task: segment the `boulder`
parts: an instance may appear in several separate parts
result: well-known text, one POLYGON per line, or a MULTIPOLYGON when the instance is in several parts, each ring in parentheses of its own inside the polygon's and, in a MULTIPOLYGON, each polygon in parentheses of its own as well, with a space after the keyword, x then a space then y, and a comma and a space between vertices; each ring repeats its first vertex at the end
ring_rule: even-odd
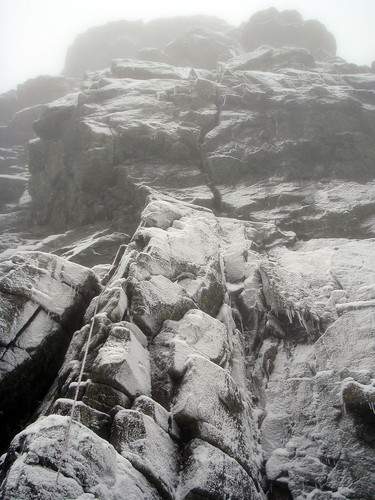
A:
POLYGON ((118 281, 107 287, 99 297, 95 297, 91 302, 85 314, 85 318, 86 324, 93 316, 95 311, 98 313, 105 312, 108 318, 114 323, 120 322, 123 318, 128 307, 128 300, 126 294, 123 289, 122 286, 126 280, 118 280, 118 281))
POLYGON ((9 144, 23 144, 32 139, 34 136, 33 124, 39 117, 43 108, 42 104, 37 104, 31 107, 28 107, 16 112, 13 117, 10 121, 8 125, 8 132, 7 134, 9 144))
POLYGON ((197 439, 193 439, 186 448, 183 455, 183 468, 182 475, 177 494, 178 498, 185 499, 196 496, 209 497, 220 499, 232 498, 243 499, 261 499, 262 495, 257 490, 254 482, 245 470, 240 466, 238 462, 208 443, 197 439))
POLYGON ((151 395, 151 385, 149 359, 148 352, 142 346, 131 331, 121 326, 112 326, 109 335, 104 344, 100 349, 92 368, 92 377, 94 382, 103 383, 120 391, 133 398, 142 394, 147 395, 151 395))
POLYGON ((63 76, 41 75, 35 78, 31 79, 17 86, 17 96, 22 108, 24 108, 42 104, 46 104, 63 96, 69 92, 76 85, 76 81, 74 79, 70 79, 63 76))
POLYGON ((154 63, 150 61, 145 62, 133 60, 126 60, 122 59, 113 61, 111 65, 111 71, 114 77, 119 78, 131 78, 137 80, 145 80, 154 78, 161 79, 165 79, 180 80, 182 76, 187 74, 187 70, 176 68, 165 63, 158 62, 154 63))
POLYGON ((0 495, 5 498, 21 500, 32 498, 47 498, 54 493, 60 499, 67 498, 72 499, 84 497, 84 493, 91 494, 90 498, 121 500, 125 490, 128 497, 132 499, 141 498, 160 499, 158 492, 127 460, 116 452, 113 446, 78 422, 72 422, 69 441, 61 465, 61 474, 56 486, 57 469, 64 449, 64 442, 68 417, 52 415, 36 422, 14 438, 6 460, 5 477, 1 485, 0 495), (19 481, 20 476, 25 481, 19 481))
POLYGON ((57 139, 61 136, 76 107, 76 97, 74 94, 69 98, 63 98, 47 105, 42 108, 42 112, 39 112, 40 116, 34 123, 33 126, 35 133, 41 138, 45 140, 57 139))
POLYGON ((219 321, 199 310, 192 310, 187 312, 180 321, 165 320, 162 330, 150 346, 153 370, 152 389, 154 395, 164 404, 169 406, 179 380, 185 373, 189 365, 189 361, 192 356, 199 355, 222 366, 227 366, 231 361, 231 350, 232 344, 226 326, 219 321))
POLYGON ((266 45, 262 45, 255 50, 249 53, 243 54, 231 59, 222 65, 228 68, 232 71, 270 71, 271 69, 275 72, 283 68, 293 68, 303 70, 309 68, 314 68, 315 64, 314 58, 306 48, 288 47, 276 48, 266 45))
POLYGON ((146 396, 139 396, 133 403, 132 409, 140 412, 150 417, 167 433, 174 439, 177 441, 181 440, 180 430, 173 417, 171 413, 167 411, 164 407, 152 399, 146 396))
POLYGON ((175 498, 176 479, 179 463, 179 458, 178 447, 164 430, 150 417, 138 411, 130 410, 122 410, 116 414, 112 427, 111 438, 111 442, 115 449, 125 458, 138 470, 144 474, 153 485, 159 490, 163 497, 171 499, 175 498))
POLYGON ((173 63, 179 66, 191 66, 195 68, 215 69, 218 60, 232 56, 236 52, 235 41, 224 34, 219 32, 214 32, 206 28, 202 28, 195 27, 187 31, 184 37, 179 37, 167 44, 165 48, 165 52, 173 63))
POLYGON ((106 413, 110 412, 114 407, 131 408, 131 399, 122 392, 108 385, 89 381, 86 387, 84 397, 83 395, 82 401, 88 406, 101 412, 106 413))
MULTIPOLYGON (((78 401, 75 408, 73 417, 75 421, 81 422, 85 426, 101 437, 108 440, 111 424, 111 420, 109 415, 98 410, 94 409, 82 402, 78 401)), ((52 413, 56 415, 61 415, 70 417, 73 405, 73 400, 61 398, 55 401, 55 403, 52 409, 52 413)))
POLYGON ((239 389, 227 371, 201 356, 196 355, 190 357, 185 375, 178 389, 171 411, 176 421, 190 438, 200 438, 217 447, 239 462, 254 477, 256 476, 254 458, 250 450, 253 446, 250 420, 245 403, 242 399, 239 389), (200 383, 205 379, 205 384, 200 383))
POLYGON ((170 319, 178 320, 190 309, 194 308, 195 304, 187 295, 184 289, 179 285, 160 275, 151 277, 151 279, 146 281, 137 281, 134 279, 128 280, 128 293, 130 297, 130 315, 134 318, 134 322, 138 325, 145 334, 154 337, 159 333, 165 320, 170 319))

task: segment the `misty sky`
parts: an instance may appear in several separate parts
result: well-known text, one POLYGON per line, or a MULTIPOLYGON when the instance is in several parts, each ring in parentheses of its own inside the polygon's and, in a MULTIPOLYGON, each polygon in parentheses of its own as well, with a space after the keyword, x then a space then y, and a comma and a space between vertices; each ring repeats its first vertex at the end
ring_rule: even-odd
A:
POLYGON ((247 20, 256 11, 273 6, 280 10, 289 9, 297 9, 305 19, 319 19, 336 37, 338 48, 338 55, 351 62, 370 65, 375 58, 375 0, 225 0, 189 0, 185 2, 157 0, 0 0, 0 93, 15 87, 19 83, 41 74, 59 74, 63 68, 66 49, 74 40, 77 34, 93 26, 120 19, 134 20, 139 19, 146 21, 160 17, 179 15, 204 14, 214 15, 223 18, 232 24, 237 25, 247 20))

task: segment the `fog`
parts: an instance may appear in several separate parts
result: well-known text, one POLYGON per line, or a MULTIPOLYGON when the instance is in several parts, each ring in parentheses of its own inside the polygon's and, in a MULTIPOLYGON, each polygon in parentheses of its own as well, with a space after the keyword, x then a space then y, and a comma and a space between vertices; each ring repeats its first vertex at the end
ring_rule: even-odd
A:
POLYGON ((259 0, 242 0, 220 1, 215 0, 180 2, 156 0, 144 0, 140 2, 117 0, 0 0, 0 93, 13 88, 18 84, 40 74, 59 74, 63 68, 66 50, 78 34, 93 26, 116 20, 124 19, 133 20, 142 19, 146 21, 160 17, 198 14, 215 15, 234 25, 238 25, 248 20, 251 15, 259 10, 274 6, 280 10, 289 9, 297 9, 305 19, 319 19, 336 38, 338 55, 351 62, 370 65, 375 58, 375 39, 374 35, 375 7, 375 0, 275 0, 271 1, 259 0))

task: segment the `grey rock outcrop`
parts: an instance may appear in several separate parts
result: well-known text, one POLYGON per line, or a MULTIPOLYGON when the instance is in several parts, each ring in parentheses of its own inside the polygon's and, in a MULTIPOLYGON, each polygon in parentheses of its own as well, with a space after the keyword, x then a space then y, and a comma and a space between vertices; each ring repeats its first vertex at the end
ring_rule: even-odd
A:
MULTIPOLYGON (((210 30, 214 33, 221 33, 229 30, 230 26, 223 20, 208 16, 183 16, 179 17, 153 20, 146 24, 141 21, 126 21, 110 22, 105 25, 89 29, 86 33, 80 34, 69 48, 66 57, 64 72, 67 76, 77 77, 81 78, 85 71, 93 71, 108 67, 113 59, 120 58, 127 58, 144 59, 140 55, 143 50, 152 48, 163 51, 167 45, 177 39, 192 27, 210 30)), ((158 62, 165 62, 158 58, 158 62)), ((162 58, 167 57, 162 54, 162 58)))
MULTIPOLYGON (((249 22, 236 30, 216 19, 159 20, 147 24, 123 22, 96 28, 79 37, 68 53, 66 72, 75 75, 84 68, 93 70, 73 92, 45 104, 33 127, 38 137, 29 142, 30 208, 21 192, 26 177, 13 168, 22 151, 3 149, 2 174, 15 178, 0 213, 0 248, 2 324, 0 365, 5 376, 0 395, 8 412, 4 426, 17 414, 17 422, 7 430, 0 466, 0 498, 10 500, 35 498, 106 499, 144 498, 151 499, 372 499, 375 488, 375 383, 373 330, 375 309, 375 78, 369 67, 357 66, 335 57, 335 41, 320 23, 304 21, 297 12, 269 10, 253 16, 249 22), (102 45, 91 59, 92 49, 101 39, 102 45), (27 231, 15 222, 23 220, 27 231)), ((17 120, 13 118, 15 133, 23 133, 17 120)))
POLYGON ((28 80, 22 84, 18 85, 16 90, 5 93, 0 96, 0 124, 2 127, 2 133, 0 137, 0 146, 23 144, 34 137, 32 126, 33 122, 38 119, 43 105, 58 98, 63 96, 73 89, 77 84, 76 80, 62 76, 56 76, 43 75, 28 80))
POLYGON ((93 272, 76 264, 71 264, 58 257, 39 252, 20 252, 15 254, 8 260, 1 261, 0 298, 1 311, 0 328, 0 391, 2 430, 1 448, 5 446, 14 429, 35 409, 35 401, 42 397, 45 391, 56 375, 56 367, 61 361, 70 340, 71 330, 78 325, 89 300, 99 289, 98 280, 93 272))
POLYGON ((251 51, 264 44, 270 45, 274 47, 288 46, 305 47, 315 56, 326 55, 336 55, 336 42, 332 34, 328 32, 324 25, 315 20, 304 21, 301 15, 296 11, 286 11, 280 12, 274 8, 270 9, 256 13, 250 19, 241 29, 241 41, 246 49, 251 51))
POLYGON ((264 221, 270 218, 277 220, 283 230, 293 229, 299 236, 344 236, 354 230, 359 237, 368 234, 367 211, 371 205, 372 182, 375 153, 373 142, 374 121, 371 104, 375 81, 371 73, 347 75, 327 73, 327 66, 316 62, 306 49, 260 47, 257 51, 220 62, 218 72, 191 70, 162 63, 129 60, 115 61, 109 72, 97 75, 89 89, 48 105, 35 125, 35 130, 42 139, 30 143, 30 192, 33 198, 34 220, 39 223, 49 222, 59 229, 75 223, 86 223, 119 211, 130 204, 139 212, 151 185, 166 194, 174 196, 182 188, 186 189, 177 196, 208 206, 222 206, 227 212, 264 221), (301 212, 298 204, 302 198, 305 209, 301 212), (351 203, 347 203, 348 192, 353 193, 351 203), (348 208, 341 210, 339 198, 348 208), (148 162, 153 156, 153 168, 148 162))

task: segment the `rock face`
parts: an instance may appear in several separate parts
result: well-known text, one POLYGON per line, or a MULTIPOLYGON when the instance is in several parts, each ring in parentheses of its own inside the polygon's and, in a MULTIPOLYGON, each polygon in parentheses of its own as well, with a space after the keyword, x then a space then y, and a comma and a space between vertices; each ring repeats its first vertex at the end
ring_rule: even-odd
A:
MULTIPOLYGON (((373 330, 375 309, 375 77, 368 67, 359 67, 335 57, 335 41, 319 22, 304 21, 297 12, 269 10, 257 14, 239 29, 233 29, 216 19, 190 18, 139 23, 121 22, 93 29, 79 37, 68 53, 66 73, 73 76, 86 69, 96 70, 70 92, 44 105, 33 127, 37 136, 28 145, 30 205, 21 197, 25 178, 11 163, 20 163, 22 149, 4 149, 2 176, 9 186, 2 190, 0 274, 0 399, 4 433, 0 466, 0 499, 151 499, 372 499, 375 488, 375 382, 373 330)), ((24 133, 20 122, 16 114, 12 121, 15 133, 24 133)))
POLYGON ((61 362, 70 339, 69 330, 78 325, 89 300, 99 289, 98 280, 92 271, 49 254, 38 252, 20 252, 15 254, 8 260, 1 261, 0 296, 1 313, 0 326, 0 391, 2 431, 1 448, 5 446, 19 419, 24 420, 35 408, 35 401, 44 395, 56 374, 56 366, 61 362))

